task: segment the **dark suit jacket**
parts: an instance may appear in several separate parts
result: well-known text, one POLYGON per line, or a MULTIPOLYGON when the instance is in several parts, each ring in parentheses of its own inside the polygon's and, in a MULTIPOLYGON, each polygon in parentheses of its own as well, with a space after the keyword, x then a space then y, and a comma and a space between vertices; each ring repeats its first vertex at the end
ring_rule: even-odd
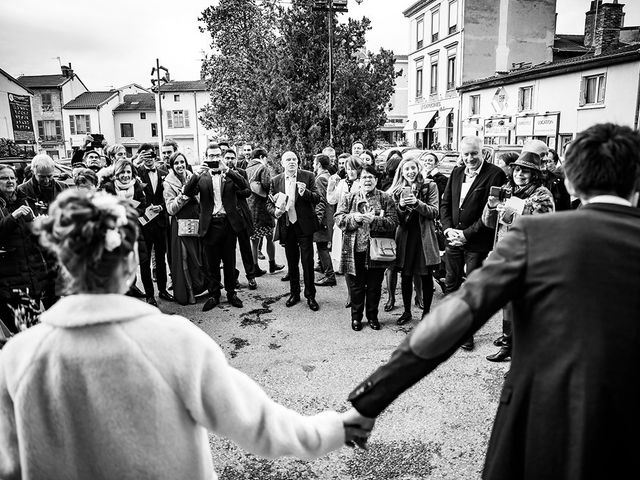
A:
POLYGON ((318 175, 315 180, 316 189, 320 199, 315 208, 315 212, 319 223, 319 230, 314 233, 314 242, 332 242, 334 222, 335 206, 328 203, 327 198, 328 181, 330 174, 326 171, 325 173, 318 175))
MULTIPOLYGON (((228 220, 235 233, 247 228, 247 225, 240 211, 240 207, 238 201, 238 197, 242 197, 247 198, 251 193, 248 182, 237 172, 233 170, 228 170, 224 177, 221 194, 224 208, 228 220)), ((211 221, 211 217, 214 209, 214 195, 212 177, 208 171, 200 175, 193 175, 185 186, 184 195, 193 197, 200 192, 200 211, 199 236, 203 238, 207 231, 211 221)))
POLYGON ((640 395, 639 369, 640 361, 640 209, 603 203, 586 205, 578 210, 545 215, 521 217, 499 243, 482 268, 474 271, 458 291, 450 296, 427 316, 393 354, 389 363, 380 368, 351 394, 350 401, 365 416, 376 417, 402 392, 429 373, 454 353, 469 335, 481 328, 509 300, 514 308, 513 329, 514 340, 511 368, 505 381, 488 449, 483 478, 488 479, 580 479, 625 478, 624 472, 635 471, 640 463, 637 451, 640 411, 636 403, 640 395))
MULTIPOLYGON (((238 208, 239 208, 242 217, 246 224, 250 234, 252 234, 254 229, 253 217, 247 201, 251 196, 250 192, 249 196, 237 195, 238 208)), ((241 168, 236 167, 234 170, 238 172, 244 179, 249 186, 248 176, 246 170, 241 168)))
MULTIPOLYGON (((315 175, 308 171, 299 169, 297 173, 297 181, 305 183, 306 189, 304 193, 301 197, 295 189, 295 207, 297 215, 297 221, 304 235, 311 235, 319 229, 319 223, 315 213, 314 206, 321 200, 316 190, 315 179, 315 175)), ((285 182, 285 173, 281 173, 271 179, 270 194, 274 195, 278 192, 286 193, 285 182)), ((274 240, 284 240, 286 237, 286 228, 287 216, 285 212, 277 221, 276 230, 274 236, 274 240)), ((275 216, 275 205, 269 197, 267 203, 267 209, 272 216, 275 216)))
POLYGON ((454 168, 449 178, 442 197, 441 208, 441 219, 444 229, 453 228, 462 230, 467 240, 464 248, 469 251, 482 252, 490 251, 493 247, 494 232, 483 224, 481 220, 483 210, 488 198, 491 186, 502 186, 506 181, 506 176, 500 168, 485 161, 479 173, 475 178, 461 206, 460 197, 465 168, 464 166, 454 168))
POLYGON ((157 186, 155 192, 153 189, 148 170, 143 166, 138 168, 138 177, 143 185, 147 206, 152 205, 160 206, 164 209, 154 219, 145 226, 145 228, 154 227, 167 228, 169 224, 169 221, 163 194, 163 183, 168 173, 165 169, 157 168, 157 186))

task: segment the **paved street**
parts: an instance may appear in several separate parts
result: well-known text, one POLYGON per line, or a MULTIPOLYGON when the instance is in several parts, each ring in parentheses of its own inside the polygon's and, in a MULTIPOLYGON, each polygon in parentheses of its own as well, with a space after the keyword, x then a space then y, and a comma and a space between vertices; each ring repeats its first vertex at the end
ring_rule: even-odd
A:
MULTIPOLYGON (((368 452, 354 451, 346 447, 320 460, 305 462, 294 459, 265 460, 251 455, 226 440, 211 435, 211 444, 216 471, 222 480, 249 479, 277 480, 292 479, 474 479, 479 478, 501 385, 509 363, 496 364, 486 361, 485 356, 496 349, 490 342, 500 333, 500 317, 499 313, 477 334, 475 351, 457 353, 453 359, 404 395, 380 417, 371 439, 368 452)), ((311 414, 327 408, 342 410, 347 407, 346 397, 352 388, 388 358, 395 347, 417 322, 399 328, 395 323, 401 312, 399 306, 391 313, 381 312, 380 319, 383 329, 377 332, 367 326, 360 332, 351 331, 349 311, 344 308, 346 287, 342 276, 338 277, 338 286, 318 288, 319 313, 312 313, 303 302, 290 309, 284 305, 288 288, 280 273, 259 278, 259 290, 249 291, 244 283, 239 295, 246 307, 237 310, 224 302, 209 313, 200 312, 204 297, 194 306, 183 307, 158 300, 163 311, 184 315, 203 329, 223 348, 230 363, 252 377, 277 401, 306 414, 311 414)), ((442 300, 440 289, 436 287, 435 304, 442 300)), ((283 251, 278 246, 278 261, 284 264, 283 251)), ((402 303, 399 288, 396 303, 402 303)), ((383 303, 387 298, 383 289, 383 303)))

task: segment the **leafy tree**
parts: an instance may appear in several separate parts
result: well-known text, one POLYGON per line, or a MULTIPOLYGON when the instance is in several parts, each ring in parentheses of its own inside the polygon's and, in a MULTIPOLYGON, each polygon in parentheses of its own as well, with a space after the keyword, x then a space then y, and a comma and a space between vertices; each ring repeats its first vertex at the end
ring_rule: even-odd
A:
MULTIPOLYGON (((231 138, 255 141, 273 151, 293 150, 308 157, 329 144, 328 64, 328 16, 326 12, 312 12, 310 0, 293 0, 290 6, 281 6, 274 0, 221 0, 217 7, 209 7, 200 18, 206 25, 201 30, 211 33, 213 53, 203 64, 202 74, 208 79, 212 102, 201 114, 207 126, 221 128, 231 138)), ((333 82, 333 146, 342 151, 348 151, 352 142, 358 138, 373 148, 377 129, 387 120, 384 108, 393 92, 395 76, 392 51, 382 50, 377 54, 365 52, 365 34, 370 28, 370 21, 365 18, 338 24, 334 15, 333 52, 334 77, 333 82)))

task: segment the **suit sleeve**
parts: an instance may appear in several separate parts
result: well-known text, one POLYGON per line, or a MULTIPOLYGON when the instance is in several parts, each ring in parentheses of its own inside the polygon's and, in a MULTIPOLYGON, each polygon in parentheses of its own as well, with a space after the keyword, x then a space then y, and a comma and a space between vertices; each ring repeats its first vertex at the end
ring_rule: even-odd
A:
POLYGON ((315 213, 321 226, 323 221, 327 207, 327 191, 328 181, 326 177, 317 176, 315 182, 316 189, 320 199, 315 208, 315 213))
POLYGON ((447 182, 446 186, 442 195, 442 200, 440 210, 441 220, 444 230, 450 228, 454 228, 452 216, 452 179, 454 174, 452 172, 447 182))
POLYGON ((271 194, 267 195, 266 201, 266 205, 265 205, 268 212, 272 217, 275 217, 275 213, 276 207, 273 201, 273 196, 277 191, 275 185, 275 179, 271 179, 269 191, 270 193, 271 194))
POLYGON ((194 173, 188 181, 184 188, 184 192, 185 196, 191 197, 195 197, 198 192, 198 183, 200 179, 200 175, 194 173))
POLYGON ((240 197, 247 198, 251 195, 251 190, 247 179, 238 172, 233 170, 228 170, 227 175, 233 182, 236 189, 236 195, 240 197))
MULTIPOLYGON (((481 213, 479 217, 473 224, 463 230, 463 234, 467 240, 470 240, 482 230, 486 228, 485 224, 483 222, 481 213)), ((506 176, 502 170, 499 170, 491 179, 488 183, 488 187, 495 186, 503 186, 506 182, 506 176)), ((487 199, 485 196, 484 201, 486 204, 487 199)))
POLYGON ((472 272, 459 291, 449 296, 430 313, 424 317, 421 322, 393 353, 389 362, 382 366, 350 393, 349 400, 359 413, 368 417, 376 417, 400 395, 453 355, 464 340, 483 326, 494 313, 523 290, 526 267, 526 232, 520 221, 501 240, 482 268, 472 272))
POLYGON ((310 173, 307 181, 306 182, 307 187, 305 191, 302 196, 303 199, 309 202, 313 205, 319 204, 320 200, 320 196, 316 190, 315 175, 312 173, 310 173))

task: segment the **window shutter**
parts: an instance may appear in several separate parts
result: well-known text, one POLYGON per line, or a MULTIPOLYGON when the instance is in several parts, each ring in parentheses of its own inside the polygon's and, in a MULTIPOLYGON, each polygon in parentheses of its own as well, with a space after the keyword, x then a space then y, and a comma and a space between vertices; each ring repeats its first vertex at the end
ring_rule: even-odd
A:
POLYGON ((587 80, 586 77, 582 77, 580 86, 579 105, 579 106, 583 107, 586 103, 586 84, 587 80))
POLYGON ((69 118, 70 128, 70 132, 72 135, 76 133, 75 126, 75 119, 73 115, 70 115, 69 118))
POLYGON ((188 110, 184 110, 184 126, 185 128, 189 128, 190 127, 189 120, 189 112, 188 110))
POLYGON ((173 128, 172 116, 172 112, 171 111, 167 111, 167 124, 168 128, 173 128))
POLYGON ((44 138, 45 134, 44 129, 44 123, 41 119, 37 121, 38 125, 38 133, 39 137, 44 138))
POLYGON ((606 74, 601 77, 599 86, 598 91, 597 103, 604 103, 605 92, 606 80, 606 74))
POLYGON ((60 120, 56 120, 55 123, 55 128, 56 136, 61 138, 62 136, 62 127, 61 122, 60 120))
POLYGON ((85 116, 86 120, 86 128, 87 132, 85 133, 90 134, 91 132, 91 125, 90 116, 88 115, 85 116))
POLYGON ((524 110, 524 90, 523 88, 519 88, 518 93, 518 110, 519 112, 524 110))

